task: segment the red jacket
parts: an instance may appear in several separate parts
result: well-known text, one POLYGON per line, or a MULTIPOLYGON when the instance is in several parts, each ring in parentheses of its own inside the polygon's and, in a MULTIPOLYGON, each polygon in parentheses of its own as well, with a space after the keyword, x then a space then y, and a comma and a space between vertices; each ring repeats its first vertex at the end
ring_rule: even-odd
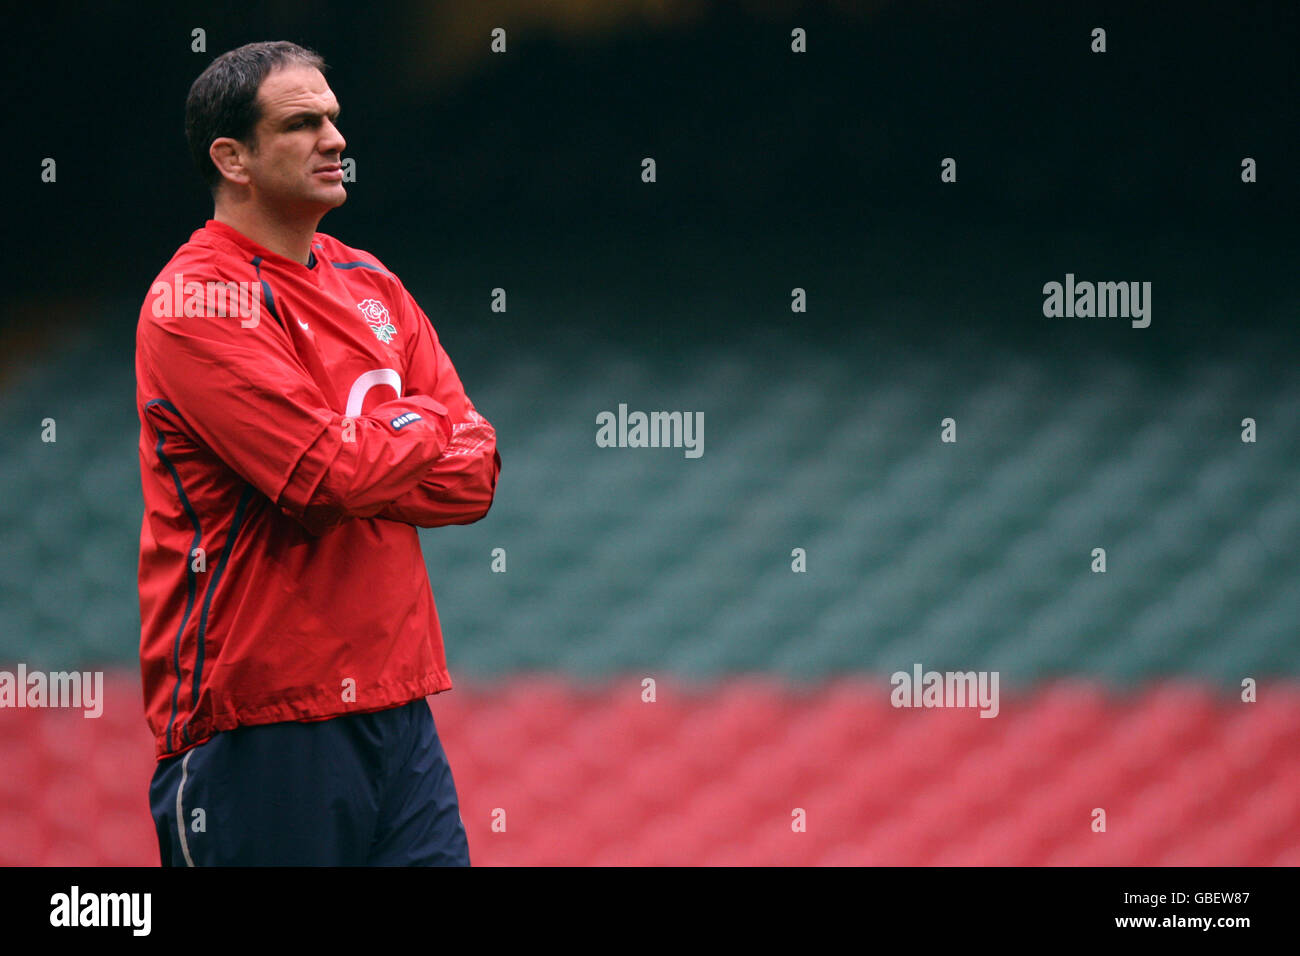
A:
POLYGON ((223 223, 208 220, 164 267, 142 307, 137 330, 136 366, 143 510, 139 570, 142 675, 146 714, 159 758, 187 750, 219 730, 384 709, 451 688, 437 615, 416 528, 477 522, 490 508, 500 467, 493 427, 475 411, 429 320, 397 278, 372 256, 320 233, 313 237, 311 267, 274 254, 223 223))

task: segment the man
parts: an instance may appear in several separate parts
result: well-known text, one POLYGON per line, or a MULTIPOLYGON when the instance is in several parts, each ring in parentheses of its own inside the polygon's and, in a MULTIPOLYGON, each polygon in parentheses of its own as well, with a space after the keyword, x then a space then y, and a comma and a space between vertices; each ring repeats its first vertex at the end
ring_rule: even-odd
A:
POLYGON ((473 407, 429 320, 400 282, 377 258, 315 231, 325 212, 344 203, 339 106, 316 54, 289 42, 248 44, 218 57, 193 84, 185 107, 188 145, 214 196, 214 213, 162 270, 142 308, 137 330, 136 368, 144 513, 140 559, 141 659, 146 711, 159 760, 149 793, 164 865, 469 865, 468 848, 456 792, 426 697, 452 688, 417 528, 477 522, 491 506, 500 465, 494 429, 473 407))

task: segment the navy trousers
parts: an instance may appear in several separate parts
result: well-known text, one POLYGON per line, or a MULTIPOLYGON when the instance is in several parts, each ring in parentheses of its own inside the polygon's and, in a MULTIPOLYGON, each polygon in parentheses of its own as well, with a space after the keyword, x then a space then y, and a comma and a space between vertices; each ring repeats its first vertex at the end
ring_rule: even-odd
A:
POLYGON ((421 699, 375 713, 346 715, 318 722, 284 722, 222 731, 194 749, 158 762, 149 791, 163 866, 470 866, 468 846, 452 775, 426 699, 421 699))

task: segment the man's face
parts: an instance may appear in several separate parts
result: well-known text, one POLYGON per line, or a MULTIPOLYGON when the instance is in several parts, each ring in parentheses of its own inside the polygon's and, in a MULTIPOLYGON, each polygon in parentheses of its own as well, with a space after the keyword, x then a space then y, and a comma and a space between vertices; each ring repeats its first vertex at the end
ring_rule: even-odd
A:
POLYGON ((291 65, 272 71, 262 82, 258 94, 262 116, 256 127, 255 148, 245 155, 245 164, 250 176, 249 185, 263 205, 282 208, 285 212, 327 210, 341 205, 348 197, 342 182, 341 153, 347 143, 335 125, 339 112, 339 105, 320 70, 305 65, 291 65))

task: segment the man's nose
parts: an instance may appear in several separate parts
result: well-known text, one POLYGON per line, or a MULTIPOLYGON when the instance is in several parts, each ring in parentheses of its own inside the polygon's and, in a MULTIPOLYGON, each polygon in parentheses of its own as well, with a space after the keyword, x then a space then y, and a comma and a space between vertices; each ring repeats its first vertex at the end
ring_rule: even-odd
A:
POLYGON ((341 152, 346 146, 346 140, 333 122, 326 119, 320 150, 323 153, 341 152))

